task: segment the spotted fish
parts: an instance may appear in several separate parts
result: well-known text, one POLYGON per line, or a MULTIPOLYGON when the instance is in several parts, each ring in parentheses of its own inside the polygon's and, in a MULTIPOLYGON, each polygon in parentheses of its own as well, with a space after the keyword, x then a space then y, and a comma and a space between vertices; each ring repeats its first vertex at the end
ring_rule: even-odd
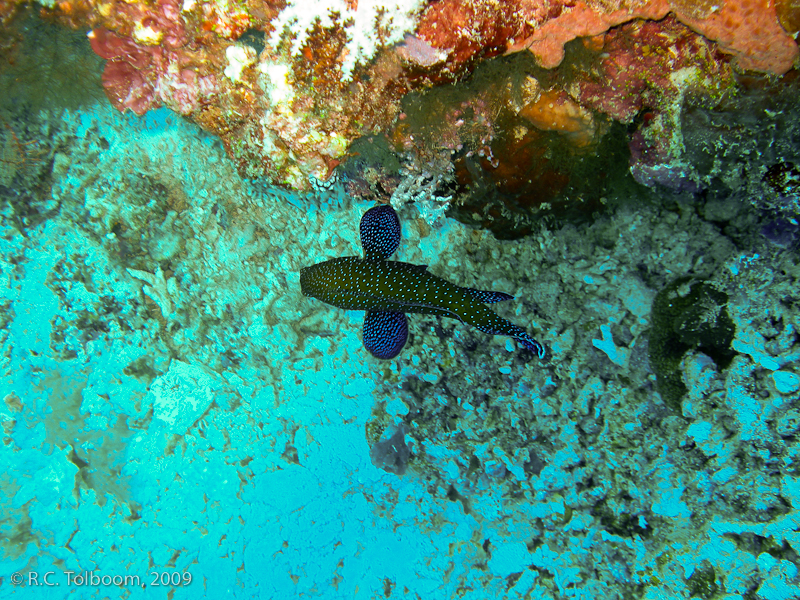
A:
POLYGON ((343 257, 301 269, 300 280, 302 293, 339 308, 366 311, 363 332, 363 345, 375 358, 390 359, 398 355, 406 343, 408 335, 408 323, 405 313, 420 313, 455 318, 484 332, 495 335, 506 335, 514 338, 541 358, 545 355, 544 347, 532 338, 521 328, 494 313, 485 304, 510 300, 514 297, 501 292, 485 291, 459 287, 428 272, 427 266, 387 260, 399 246, 401 229, 397 215, 391 206, 383 205, 370 209, 363 215, 360 225, 360 235, 365 257, 343 257))

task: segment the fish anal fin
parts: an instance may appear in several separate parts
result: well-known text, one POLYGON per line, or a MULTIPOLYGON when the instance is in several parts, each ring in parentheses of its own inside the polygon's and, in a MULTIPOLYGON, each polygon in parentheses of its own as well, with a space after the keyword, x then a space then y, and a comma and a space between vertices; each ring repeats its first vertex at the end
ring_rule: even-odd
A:
POLYGON ((398 355, 406 343, 408 336, 408 322, 405 314, 401 312, 380 310, 368 310, 365 315, 363 330, 363 343, 366 349, 375 357, 381 359, 391 359, 398 355))

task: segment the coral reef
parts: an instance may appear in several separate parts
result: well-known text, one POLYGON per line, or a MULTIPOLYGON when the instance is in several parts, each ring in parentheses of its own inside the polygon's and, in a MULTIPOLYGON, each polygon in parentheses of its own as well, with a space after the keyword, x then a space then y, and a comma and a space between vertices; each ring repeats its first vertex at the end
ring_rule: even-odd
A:
POLYGON ((579 147, 590 145, 595 140, 597 127, 592 113, 586 108, 577 103, 562 90, 555 89, 541 92, 536 100, 528 103, 523 106, 518 115, 524 118, 540 131, 555 131, 565 136, 574 144, 579 147))
MULTIPOLYGON (((598 140, 608 132, 608 119, 628 124, 651 112, 632 137, 632 175, 640 183, 696 192, 705 186, 684 155, 681 115, 687 107, 717 105, 727 92, 738 88, 733 72, 752 71, 783 75, 797 60, 797 7, 791 1, 729 0, 717 6, 707 2, 640 0, 629 2, 587 1, 542 3, 447 0, 429 3, 410 0, 392 2, 274 3, 236 2, 147 2, 43 1, 43 15, 74 27, 89 28, 92 49, 107 61, 102 83, 115 108, 141 113, 165 105, 219 136, 242 175, 301 190, 332 177, 336 168, 350 157, 349 147, 359 138, 387 134, 399 159, 416 176, 428 173, 453 181, 474 155, 493 169, 507 146, 503 167, 494 179, 529 179, 530 161, 542 161, 565 141, 584 149, 583 156, 599 152, 598 140), (534 59, 524 81, 495 81, 436 114, 427 133, 415 123, 413 99, 427 95, 433 87, 462 81, 481 65, 517 52, 534 59), (537 150, 518 152, 514 145, 497 140, 500 129, 515 129, 524 149, 535 145, 537 150), (525 119, 529 137, 509 114, 525 119), (538 134, 557 131, 565 140, 538 134)), ((551 164, 531 179, 546 177, 556 185, 536 206, 558 203, 575 174, 551 164)), ((5 2, 0 17, 10 21, 19 4, 5 2)), ((536 218, 526 208, 510 220, 536 218)), ((398 175, 390 172, 376 177, 389 181, 398 175)), ((431 106, 421 100, 417 112, 431 106)))
POLYGON ((544 89, 535 76, 540 74, 530 55, 522 53, 481 63, 469 77, 453 85, 436 87, 423 93, 410 93, 403 98, 401 115, 390 137, 401 154, 410 179, 425 177, 431 182, 429 199, 449 198, 449 214, 465 223, 489 229, 498 237, 509 239, 530 234, 534 223, 543 217, 584 217, 602 207, 601 199, 610 181, 624 175, 627 169, 626 146, 619 130, 611 127, 608 119, 584 108, 556 84, 544 89))

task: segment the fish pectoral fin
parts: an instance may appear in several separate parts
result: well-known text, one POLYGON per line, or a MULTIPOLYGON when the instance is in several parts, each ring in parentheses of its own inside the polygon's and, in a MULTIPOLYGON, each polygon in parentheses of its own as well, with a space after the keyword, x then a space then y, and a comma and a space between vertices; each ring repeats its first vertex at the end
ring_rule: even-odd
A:
POLYGON ((484 303, 494 303, 506 301, 514 299, 514 296, 501 292, 478 290, 470 288, 462 288, 469 296, 478 301, 484 303))
POLYGON ((381 205, 369 209, 363 216, 360 223, 360 234, 366 260, 386 260, 394 253, 399 245, 401 230, 398 216, 390 205, 381 205))
POLYGON ((391 359, 398 355, 406 343, 408 336, 408 322, 405 314, 397 311, 369 310, 365 315, 363 330, 363 345, 375 357, 381 359, 391 359))

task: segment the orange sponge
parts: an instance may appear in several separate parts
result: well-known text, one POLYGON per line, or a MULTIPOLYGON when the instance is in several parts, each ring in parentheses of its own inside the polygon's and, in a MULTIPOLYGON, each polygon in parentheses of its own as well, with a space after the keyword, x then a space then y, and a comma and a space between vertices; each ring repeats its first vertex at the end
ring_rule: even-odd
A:
POLYGON ((714 3, 679 0, 647 0, 637 5, 607 9, 597 2, 578 0, 555 17, 541 22, 531 35, 508 44, 507 53, 529 48, 543 67, 553 68, 563 60, 565 43, 578 37, 595 36, 611 28, 634 19, 660 20, 670 13, 697 33, 717 43, 725 53, 733 55, 735 62, 740 68, 782 74, 790 70, 798 56, 798 45, 781 25, 782 21, 790 29, 800 26, 800 10, 797 6, 798 0, 778 0, 780 15, 771 0, 720 0, 714 3))
POLYGON ((687 14, 675 13, 678 19, 696 32, 716 42, 723 51, 734 56, 736 64, 743 69, 747 69, 782 74, 790 70, 798 56, 798 47, 795 41, 788 35, 779 22, 775 7, 770 0, 722 0, 719 4, 719 10, 711 13, 705 18, 697 18, 687 14))
POLYGON ((581 147, 589 145, 594 139, 596 129, 592 113, 575 102, 565 92, 557 90, 549 90, 541 93, 537 100, 526 105, 520 110, 519 115, 525 118, 540 130, 558 132, 572 141, 576 146, 581 147))

